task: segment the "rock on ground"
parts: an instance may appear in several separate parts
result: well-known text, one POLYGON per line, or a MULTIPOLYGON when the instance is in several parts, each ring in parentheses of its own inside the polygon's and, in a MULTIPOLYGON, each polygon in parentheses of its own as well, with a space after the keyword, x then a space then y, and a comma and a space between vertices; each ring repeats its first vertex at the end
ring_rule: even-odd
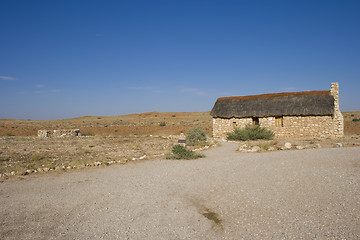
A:
POLYGON ((222 147, 215 148, 204 152, 207 157, 199 160, 150 160, 122 165, 112 165, 106 168, 94 168, 60 174, 54 171, 47 174, 25 176, 23 180, 11 179, 0 184, 0 239, 360 239, 360 147, 284 151, 249 154, 235 152, 237 144, 223 143, 222 147))

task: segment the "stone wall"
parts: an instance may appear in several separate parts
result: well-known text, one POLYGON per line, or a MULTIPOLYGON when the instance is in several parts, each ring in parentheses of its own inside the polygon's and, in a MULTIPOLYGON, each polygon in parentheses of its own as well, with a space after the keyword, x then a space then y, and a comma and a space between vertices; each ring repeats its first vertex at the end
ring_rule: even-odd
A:
POLYGON ((78 129, 71 129, 69 130, 63 129, 59 130, 38 130, 38 137, 46 138, 49 137, 73 137, 80 136, 80 130, 78 129))
POLYGON ((334 124, 334 133, 335 137, 343 137, 344 135, 344 121, 343 116, 340 110, 339 105, 339 84, 337 83, 332 83, 331 86, 330 94, 334 97, 335 101, 334 102, 334 118, 333 116, 334 124))
MULTIPOLYGON (((334 98, 334 116, 284 116, 280 118, 270 117, 259 118, 259 125, 268 129, 274 131, 276 137, 344 137, 344 120, 341 112, 339 108, 339 83, 332 83, 330 93, 334 98)), ((252 124, 252 118, 233 118, 229 119, 221 118, 213 118, 213 137, 218 138, 226 138, 226 132, 232 131, 234 127, 244 128, 248 124, 252 124)))
POLYGON ((216 138, 226 138, 226 132, 230 132, 232 131, 234 127, 238 127, 242 128, 246 126, 247 124, 251 124, 252 123, 252 119, 250 118, 233 118, 229 119, 221 118, 213 118, 213 137, 216 138))
MULTIPOLYGON (((272 130, 275 134, 276 137, 338 137, 338 132, 334 126, 335 119, 331 116, 284 116, 282 119, 282 124, 276 124, 276 117, 269 117, 259 118, 259 122, 260 126, 272 130)), ((243 128, 248 124, 252 124, 252 118, 235 118, 227 119, 217 118, 213 118, 213 137, 218 138, 226 138, 226 132, 232 131, 234 127, 238 127, 243 128)))

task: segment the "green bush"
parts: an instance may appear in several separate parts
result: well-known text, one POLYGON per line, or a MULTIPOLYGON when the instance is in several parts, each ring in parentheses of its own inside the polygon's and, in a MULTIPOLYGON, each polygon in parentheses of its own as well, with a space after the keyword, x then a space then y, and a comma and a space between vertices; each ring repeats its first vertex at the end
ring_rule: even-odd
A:
POLYGON ((360 118, 354 118, 351 120, 355 122, 360 121, 360 118))
POLYGON ((257 125, 253 126, 251 125, 247 125, 244 129, 236 128, 231 132, 227 132, 227 139, 230 140, 240 140, 244 141, 248 140, 265 139, 269 140, 273 138, 274 137, 274 133, 270 130, 261 127, 257 125))
POLYGON ((95 134, 93 132, 89 131, 87 132, 81 133, 82 136, 95 136, 95 134))
POLYGON ((199 143, 204 142, 207 140, 206 133, 204 129, 200 127, 193 127, 189 129, 186 134, 186 144, 190 146, 193 146, 199 143))
POLYGON ((184 159, 188 160, 191 159, 195 159, 204 157, 204 155, 200 153, 197 153, 193 151, 189 150, 187 150, 184 146, 177 144, 178 145, 174 145, 172 149, 172 154, 167 157, 167 159, 184 159))

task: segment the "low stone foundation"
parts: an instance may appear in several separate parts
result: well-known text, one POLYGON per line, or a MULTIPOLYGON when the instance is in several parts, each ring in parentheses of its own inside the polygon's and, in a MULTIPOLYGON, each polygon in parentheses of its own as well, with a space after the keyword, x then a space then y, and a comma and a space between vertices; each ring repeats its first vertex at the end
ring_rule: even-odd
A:
POLYGON ((38 137, 44 138, 53 137, 76 137, 81 135, 80 130, 78 129, 72 129, 68 130, 64 129, 59 129, 61 130, 38 130, 38 137))

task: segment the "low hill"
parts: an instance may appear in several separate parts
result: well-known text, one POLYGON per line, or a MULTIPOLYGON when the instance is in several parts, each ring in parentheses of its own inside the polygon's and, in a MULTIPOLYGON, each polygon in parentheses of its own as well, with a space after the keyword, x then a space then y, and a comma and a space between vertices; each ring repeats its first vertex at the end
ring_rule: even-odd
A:
MULTIPOLYGON (((209 112, 149 112, 147 113, 140 113, 116 116, 85 116, 76 118, 57 120, 30 120, 8 119, 0 119, 0 136, 36 136, 39 129, 80 129, 83 134, 88 135, 162 135, 179 134, 186 131, 193 126, 202 126, 210 135, 212 131, 212 119, 209 112)), ((350 112, 343 112, 344 118, 344 126, 346 135, 360 134, 360 111, 352 111, 350 112)))
POLYGON ((116 116, 85 116, 76 118, 57 120, 29 120, 7 119, 0 119, 0 136, 12 135, 19 136, 33 136, 37 135, 37 131, 41 129, 80 129, 83 134, 88 135, 150 135, 148 134, 160 135, 179 134, 186 131, 193 126, 202 126, 208 133, 212 133, 212 119, 208 112, 149 112, 147 113, 140 113, 116 116))

